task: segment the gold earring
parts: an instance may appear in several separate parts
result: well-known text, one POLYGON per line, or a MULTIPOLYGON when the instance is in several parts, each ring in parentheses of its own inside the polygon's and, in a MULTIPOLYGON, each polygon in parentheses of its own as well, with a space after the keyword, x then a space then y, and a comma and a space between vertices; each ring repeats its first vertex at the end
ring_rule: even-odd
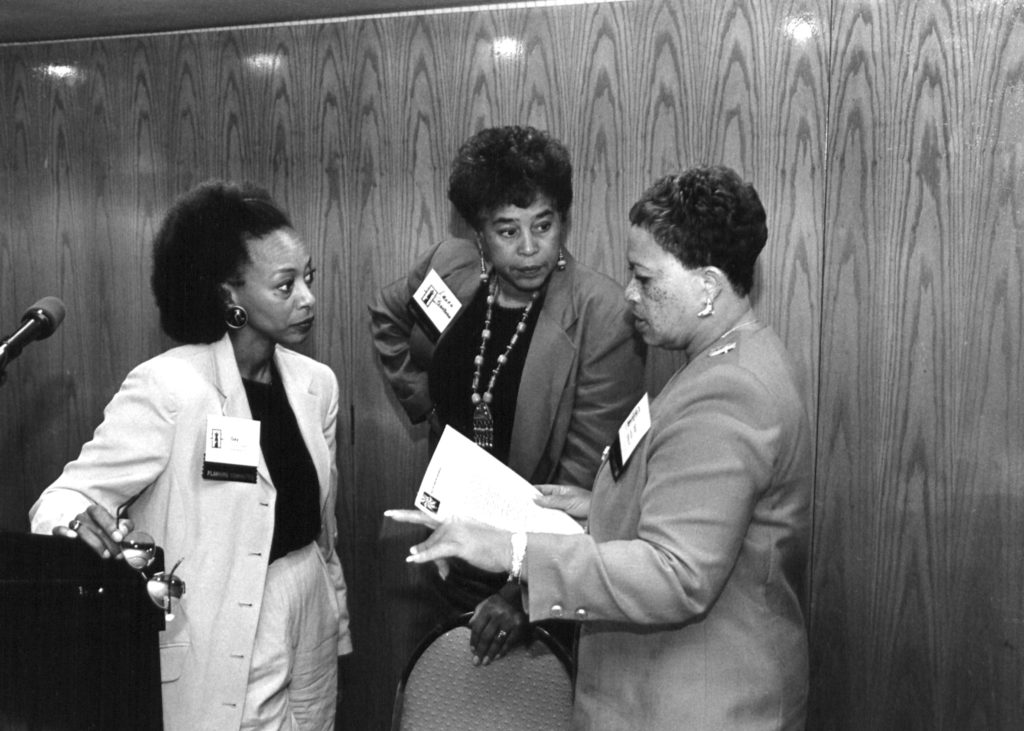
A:
POLYGON ((556 264, 558 271, 564 271, 567 265, 566 255, 563 247, 559 251, 559 255, 556 264))
POLYGON ((704 301, 704 308, 696 314, 700 318, 704 318, 713 315, 714 311, 713 300, 710 295, 706 295, 704 301))

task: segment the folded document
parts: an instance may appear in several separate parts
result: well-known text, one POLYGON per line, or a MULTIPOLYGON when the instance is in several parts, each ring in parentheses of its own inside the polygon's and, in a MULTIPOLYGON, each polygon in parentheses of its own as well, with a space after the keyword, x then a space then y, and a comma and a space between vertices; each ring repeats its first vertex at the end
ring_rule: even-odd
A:
POLYGON ((427 468, 416 496, 415 504, 421 510, 440 519, 456 516, 474 519, 505 530, 563 534, 582 533, 583 529, 576 520, 563 511, 539 507, 533 500, 541 494, 536 488, 483 449, 451 427, 446 427, 427 468))

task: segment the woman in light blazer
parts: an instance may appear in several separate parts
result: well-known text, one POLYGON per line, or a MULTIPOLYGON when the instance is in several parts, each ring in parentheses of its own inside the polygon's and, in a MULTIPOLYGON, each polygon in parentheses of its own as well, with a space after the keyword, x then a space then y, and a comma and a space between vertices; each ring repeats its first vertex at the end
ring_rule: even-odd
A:
POLYGON ((308 251, 283 212, 263 190, 214 181, 197 187, 174 203, 156 236, 152 282, 164 331, 183 344, 135 367, 107 407, 93 438, 31 508, 32 530, 83 541, 104 557, 121 557, 124 537, 135 528, 151 535, 186 587, 160 637, 164 724, 166 730, 245 728, 333 729, 337 697, 337 656, 351 651, 345 581, 335 548, 337 379, 329 368, 287 348, 304 342, 314 321, 313 271, 308 251))
MULTIPOLYGON (((562 482, 588 488, 616 429, 643 392, 643 346, 634 335, 620 285, 574 260, 565 248, 572 197, 572 166, 563 144, 535 128, 514 126, 483 129, 464 143, 455 159, 449 181, 449 199, 475 234, 475 240, 452 239, 434 245, 417 259, 410 273, 384 288, 371 308, 373 338, 387 379, 412 422, 430 421, 432 444, 446 425, 459 431, 532 483, 562 482), (428 313, 441 309, 441 319, 436 323, 428 313)), ((471 624, 475 658, 485 663, 502 655, 522 637, 527 625, 516 586, 455 562, 447 580, 438 587, 455 612, 475 611, 471 624)), ((572 637, 554 630, 564 642, 572 637)))

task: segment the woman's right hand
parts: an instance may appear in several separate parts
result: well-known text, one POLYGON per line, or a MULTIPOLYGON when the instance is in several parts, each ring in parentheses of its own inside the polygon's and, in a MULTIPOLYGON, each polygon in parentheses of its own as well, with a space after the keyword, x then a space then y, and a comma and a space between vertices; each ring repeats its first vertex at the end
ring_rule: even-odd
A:
POLYGON ((543 494, 535 499, 535 503, 541 507, 561 510, 573 517, 579 519, 586 519, 589 515, 591 499, 591 491, 571 485, 539 484, 534 486, 543 494))
POLYGON ((52 531, 54 535, 81 540, 103 558, 122 557, 121 543, 126 535, 135 527, 130 519, 124 518, 118 520, 101 506, 94 504, 71 520, 67 526, 55 526, 52 531))

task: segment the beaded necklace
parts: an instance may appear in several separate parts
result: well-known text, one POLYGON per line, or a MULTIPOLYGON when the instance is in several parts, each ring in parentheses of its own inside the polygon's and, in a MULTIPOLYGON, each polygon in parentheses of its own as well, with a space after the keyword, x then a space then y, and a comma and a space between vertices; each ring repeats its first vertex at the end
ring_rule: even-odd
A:
POLYGON ((525 332, 527 319, 540 291, 533 292, 530 302, 525 307, 521 318, 503 354, 498 356, 496 365, 492 371, 486 391, 478 393, 486 348, 491 335, 490 326, 494 305, 498 292, 498 283, 496 278, 490 286, 486 301, 487 305, 479 352, 474 359, 475 366, 471 391, 471 401, 474 405, 473 422, 473 430, 474 440, 477 445, 489 451, 493 448, 494 426, 490 405, 493 400, 492 392, 499 373, 517 342, 521 333, 525 332))

